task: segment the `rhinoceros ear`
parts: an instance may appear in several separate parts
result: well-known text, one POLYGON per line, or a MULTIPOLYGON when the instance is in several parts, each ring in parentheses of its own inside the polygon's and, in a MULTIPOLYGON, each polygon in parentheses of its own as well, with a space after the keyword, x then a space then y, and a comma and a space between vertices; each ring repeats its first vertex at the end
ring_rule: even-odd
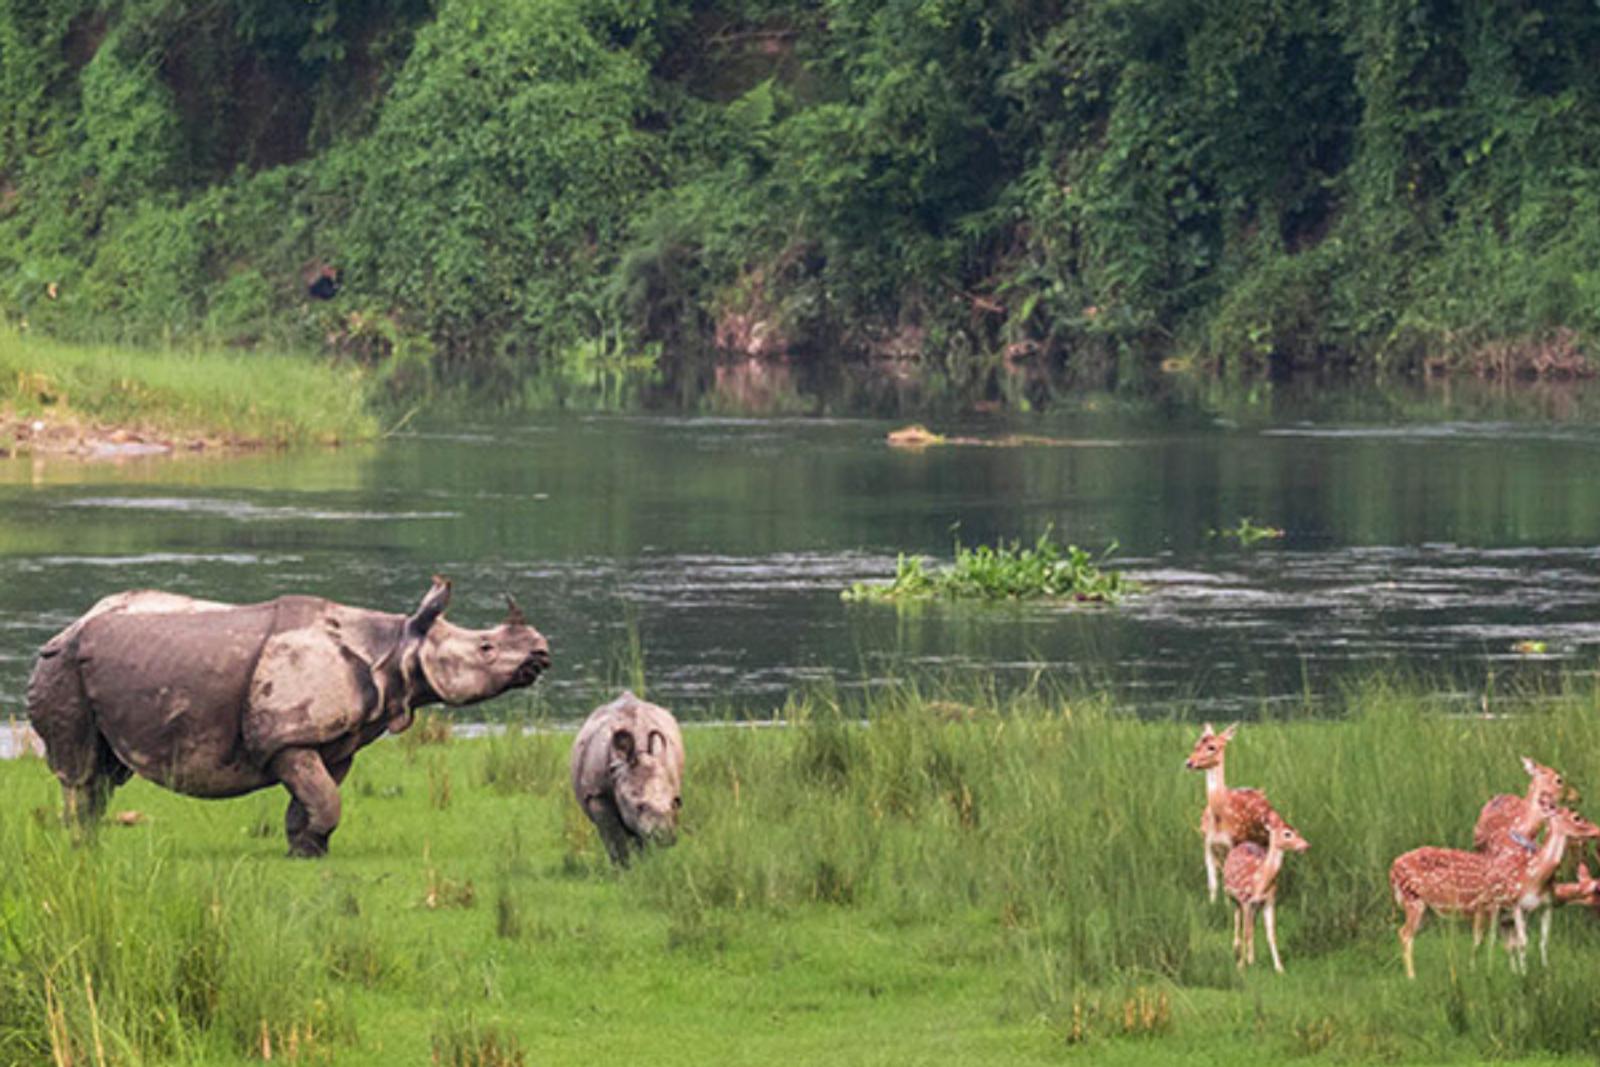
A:
POLYGON ((659 755, 666 749, 666 741, 663 733, 659 730, 652 729, 648 734, 647 743, 647 753, 654 756, 659 755))
POLYGON ((423 599, 417 610, 407 621, 407 630, 419 636, 426 633, 443 613, 448 605, 451 594, 451 584, 448 579, 435 575, 430 589, 423 599))
POLYGON ((509 626, 527 626, 527 620, 520 606, 510 594, 506 592, 505 597, 508 607, 508 611, 502 625, 509 626))
POLYGON ((631 765, 636 759, 636 742, 632 733, 624 729, 618 729, 612 735, 612 745, 615 752, 631 765))

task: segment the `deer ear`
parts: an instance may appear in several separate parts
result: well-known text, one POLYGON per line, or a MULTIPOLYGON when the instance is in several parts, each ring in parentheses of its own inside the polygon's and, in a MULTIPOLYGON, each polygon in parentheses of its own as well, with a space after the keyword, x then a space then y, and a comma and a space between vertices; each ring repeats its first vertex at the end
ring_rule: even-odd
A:
POLYGON ((1530 776, 1536 775, 1539 771, 1540 767, 1535 761, 1528 757, 1524 756, 1521 761, 1526 773, 1530 776))
POLYGON ((1210 737, 1215 735, 1215 731, 1212 722, 1205 722, 1203 725, 1202 737, 1210 737))
POLYGON ((1224 741, 1231 741, 1237 729, 1239 724, 1236 722, 1227 727, 1220 735, 1224 741))

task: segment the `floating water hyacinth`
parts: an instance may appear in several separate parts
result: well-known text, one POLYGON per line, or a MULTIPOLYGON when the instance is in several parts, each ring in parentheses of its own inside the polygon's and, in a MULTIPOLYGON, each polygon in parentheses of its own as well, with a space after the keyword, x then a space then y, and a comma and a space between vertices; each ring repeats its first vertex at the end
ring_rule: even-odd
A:
POLYGON ((899 555, 894 579, 888 583, 857 582, 841 594, 844 601, 899 601, 940 598, 993 600, 1062 599, 1102 603, 1116 602, 1136 587, 1119 572, 1104 569, 1101 565, 1117 548, 1115 542, 1097 559, 1075 545, 1059 546, 1051 540, 1048 529, 1031 548, 1016 542, 968 547, 956 542, 954 563, 948 567, 930 567, 921 556, 899 555))
POLYGON ((1242 547, 1250 547, 1264 540, 1275 540, 1285 537, 1285 531, 1281 528, 1269 525, 1257 525, 1250 516, 1244 516, 1239 522, 1237 526, 1219 530, 1211 530, 1210 535, 1215 538, 1236 540, 1242 547))

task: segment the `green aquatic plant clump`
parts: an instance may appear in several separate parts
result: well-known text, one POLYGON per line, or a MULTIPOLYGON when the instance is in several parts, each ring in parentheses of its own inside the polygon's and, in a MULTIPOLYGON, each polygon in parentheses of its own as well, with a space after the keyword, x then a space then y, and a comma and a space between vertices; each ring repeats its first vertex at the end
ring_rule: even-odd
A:
POLYGON ((1256 524, 1250 516, 1243 516, 1235 527, 1211 530, 1210 535, 1214 538, 1236 541, 1242 547, 1251 547, 1262 541, 1283 539, 1285 532, 1282 528, 1268 524, 1264 525, 1256 524))
POLYGON ((1100 603, 1114 603, 1137 588, 1135 584, 1118 572, 1105 569, 1101 564, 1118 548, 1114 542, 1098 559, 1076 545, 1057 545, 1046 530, 1031 548, 1016 542, 968 547, 956 542, 954 564, 945 568, 930 568, 920 556, 899 555, 894 579, 890 583, 856 582, 841 595, 845 601, 904 601, 941 598, 990 600, 1061 599, 1100 603))

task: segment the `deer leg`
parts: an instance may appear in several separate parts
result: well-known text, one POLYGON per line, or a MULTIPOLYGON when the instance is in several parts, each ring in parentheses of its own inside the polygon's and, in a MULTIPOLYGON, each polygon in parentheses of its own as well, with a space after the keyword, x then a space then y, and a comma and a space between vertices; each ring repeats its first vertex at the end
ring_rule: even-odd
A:
POLYGON ((1264 926, 1276 973, 1283 973, 1284 969, 1282 965, 1276 941, 1275 928, 1275 899, 1269 897, 1264 906, 1263 912, 1264 926))
MULTIPOLYGON (((1480 949, 1487 936, 1491 944, 1490 953, 1492 957, 1492 942, 1499 930, 1500 916, 1499 909, 1492 907, 1486 910, 1472 912, 1473 946, 1471 965, 1475 969, 1480 949)), ((1511 934, 1507 934, 1507 946, 1509 951, 1511 934)))
POLYGON ((1525 950, 1527 942, 1527 935, 1525 918, 1523 910, 1520 904, 1512 907, 1512 915, 1515 928, 1515 942, 1516 950, 1511 959, 1513 969, 1519 973, 1525 972, 1526 967, 1525 950))
POLYGON ((1208 900, 1214 904, 1218 895, 1218 878, 1217 863, 1211 839, 1207 838, 1204 842, 1204 856, 1207 879, 1208 893, 1208 900))
POLYGON ((1414 941, 1427 907, 1419 902, 1407 902, 1404 907, 1405 919, 1399 932, 1407 978, 1415 979, 1414 956, 1414 941))
POLYGON ((1548 941, 1552 923, 1553 905, 1547 905, 1542 909, 1541 920, 1541 946, 1540 951, 1542 967, 1548 968, 1548 941))
POLYGON ((1253 966, 1255 962, 1255 933, 1257 913, 1259 909, 1253 902, 1247 906, 1245 921, 1245 940, 1247 964, 1253 966))

